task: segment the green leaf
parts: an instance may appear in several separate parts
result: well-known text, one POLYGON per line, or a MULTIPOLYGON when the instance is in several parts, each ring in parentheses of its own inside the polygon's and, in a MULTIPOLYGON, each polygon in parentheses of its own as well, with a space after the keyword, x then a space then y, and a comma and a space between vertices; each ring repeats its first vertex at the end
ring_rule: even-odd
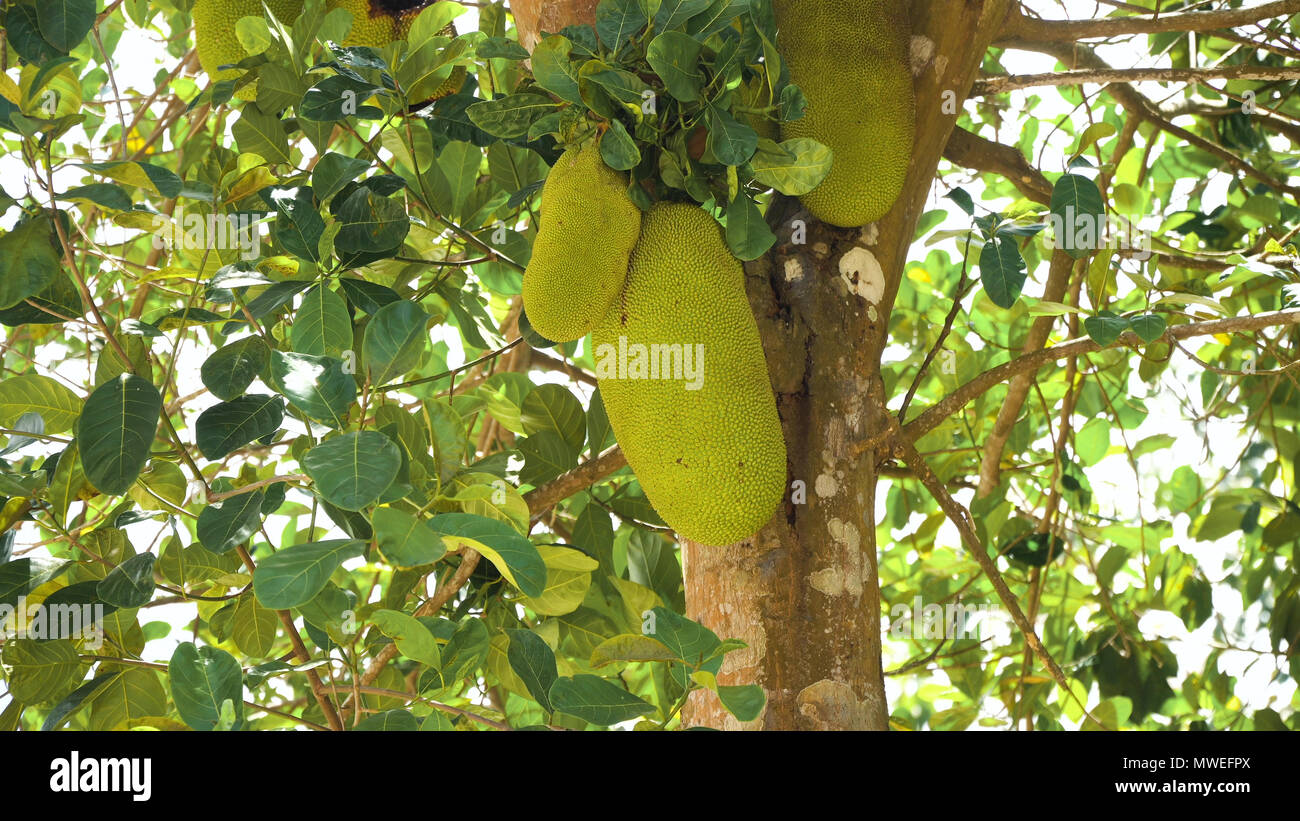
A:
POLYGON ((265 113, 255 106, 244 106, 240 111, 240 118, 230 129, 241 152, 257 154, 269 163, 274 164, 290 163, 291 159, 285 123, 277 113, 265 113))
POLYGON ((401 246, 410 229, 410 221, 401 202, 377 194, 367 187, 361 186, 346 196, 338 209, 336 218, 340 227, 334 239, 334 247, 341 255, 354 254, 392 254, 401 246))
POLYGON ((641 0, 603 0, 596 8, 595 28, 601 42, 612 50, 616 50, 622 46, 624 42, 645 28, 651 18, 643 7, 641 0))
POLYGON ((348 433, 326 440, 306 453, 302 459, 302 466, 314 482, 316 491, 327 501, 343 510, 358 511, 374 503, 393 482, 401 466, 401 455, 396 445, 385 435, 376 431, 360 431, 348 433))
POLYGON ((760 139, 750 165, 756 181, 788 196, 800 196, 813 190, 824 180, 832 166, 832 152, 827 146, 808 138, 786 140, 778 144, 770 140, 760 139))
POLYGON ((1065 174, 1056 181, 1050 201, 1050 211, 1054 219, 1052 224, 1061 228, 1054 237, 1055 246, 1063 250, 1074 259, 1083 258, 1099 248, 1102 240, 1100 233, 1104 220, 1105 210, 1101 195, 1096 183, 1086 177, 1074 174, 1065 174))
POLYGON ((24 374, 16 376, 6 376, 0 380, 0 426, 12 428, 20 417, 27 413, 38 413, 44 422, 44 433, 55 434, 71 429, 82 410, 80 397, 52 378, 37 374, 24 374))
POLYGON ((754 684, 737 686, 718 686, 716 691, 723 706, 740 721, 745 722, 756 720, 762 711, 765 703, 765 693, 761 687, 754 684))
POLYGON ((354 727, 348 727, 349 731, 358 732, 413 732, 421 729, 416 719, 410 712, 403 710, 387 710, 369 716, 360 722, 354 727))
POLYGON ((317 162, 312 173, 312 187, 315 197, 324 203, 367 170, 369 164, 366 160, 332 152, 325 152, 317 162))
POLYGON ((548 96, 531 93, 519 93, 493 100, 486 100, 472 104, 466 110, 467 115, 473 123, 487 133, 502 139, 515 139, 525 137, 532 123, 546 114, 559 108, 548 96))
POLYGON ((550 690, 549 696, 555 710, 572 715, 599 726, 608 726, 654 712, 654 706, 608 680, 590 675, 583 674, 572 677, 557 678, 550 690))
POLYGON ((776 241, 776 237, 770 229, 754 201, 746 193, 740 192, 727 209, 726 240, 733 254, 742 261, 754 260, 762 256, 776 241))
POLYGON ((179 644, 169 662, 169 675, 172 700, 181 719, 192 729, 206 731, 216 729, 221 719, 223 705, 229 701, 236 717, 232 729, 241 729, 243 725, 243 692, 241 667, 232 655, 218 648, 210 646, 197 647, 191 642, 179 644))
POLYGON ((1103 347, 1111 345, 1131 326, 1128 319, 1117 315, 1109 311, 1103 311, 1096 315, 1086 318, 1084 322, 1085 330, 1093 340, 1103 347))
POLYGON ((758 135, 751 127, 736 120, 727 112, 718 108, 709 108, 709 131, 706 145, 721 164, 732 166, 739 166, 749 161, 756 151, 758 139, 758 135))
POLYGON ((634 140, 619 120, 611 120, 609 129, 600 141, 599 150, 603 161, 611 168, 622 171, 626 171, 635 167, 640 162, 641 154, 634 140))
POLYGON ((507 629, 506 634, 509 638, 507 657, 511 669, 524 684, 528 692, 547 713, 554 712, 548 694, 558 676, 555 656, 549 645, 534 631, 523 629, 507 629))
POLYGON ((278 396, 248 394, 228 402, 219 403, 200 414, 195 423, 195 441, 204 458, 213 461, 220 460, 248 443, 273 433, 278 429, 283 419, 283 400, 278 396))
POLYGON ((385 305, 378 310, 367 325, 364 336, 364 360, 373 385, 383 385, 415 368, 424 352, 428 339, 426 328, 429 317, 418 305, 405 299, 385 305))
POLYGON ((539 86, 568 102, 582 104, 575 70, 569 58, 572 48, 572 42, 561 34, 547 37, 537 44, 531 56, 534 79, 539 86))
POLYGON ((389 564, 399 568, 411 568, 429 564, 445 556, 446 548, 441 538, 413 515, 391 507, 379 507, 372 516, 372 524, 380 553, 389 564))
POLYGON ((1156 314, 1146 314, 1131 318, 1129 324, 1131 329, 1146 343, 1154 342, 1163 336, 1167 328, 1167 322, 1163 316, 1156 314))
POLYGON ((665 31, 651 41, 646 53, 646 60, 663 81, 670 95, 682 102, 698 101, 705 78, 698 64, 703 43, 681 32, 665 31))
POLYGON ((598 667, 617 662, 633 662, 682 661, 677 654, 660 641, 652 637, 639 634, 622 634, 607 639, 599 644, 593 651, 590 658, 591 667, 598 667))
POLYGON ((340 357, 353 347, 353 332, 345 301, 337 293, 318 284, 306 293, 299 308, 295 313, 291 333, 292 348, 297 353, 319 356, 340 357))
POLYGON ((981 281, 991 301, 1001 308, 1008 309, 1014 305, 1020 295, 1026 280, 1025 262, 1015 241, 1008 237, 996 237, 986 242, 981 252, 979 264, 981 281))
POLYGON ((362 554, 364 543, 357 540, 329 540, 284 548, 273 555, 261 560, 253 576, 254 591, 259 601, 266 607, 276 610, 286 609, 299 606, 311 600, 323 589, 330 576, 345 559, 362 554))
POLYGON ((131 557, 113 569, 96 585, 96 596, 103 602, 122 609, 141 607, 151 599, 155 586, 153 572, 155 557, 152 553, 145 552, 131 557))
POLYGON ((530 436, 542 431, 553 431, 576 450, 580 451, 586 437, 586 418, 581 402, 564 386, 552 384, 544 384, 536 387, 527 394, 522 405, 520 416, 523 431, 530 436))
MULTIPOLYGON (((115 678, 119 673, 100 674, 79 687, 63 699, 47 713, 41 727, 41 732, 47 732, 58 729, 64 721, 83 707, 87 701, 99 688, 115 678)), ((14 704, 22 704, 15 700, 14 704)))
POLYGON ((162 398, 151 382, 134 375, 123 374, 104 383, 91 394, 77 424, 77 434, 83 468, 87 479, 100 492, 110 495, 122 495, 133 485, 148 459, 162 410, 162 398))
POLYGON ((75 689, 83 675, 82 664, 74 644, 69 640, 38 641, 30 639, 10 639, 3 645, 0 656, 7 670, 7 687, 10 695, 18 702, 35 705, 57 701, 75 689))
POLYGON ((86 36, 94 25, 97 11, 95 0, 46 0, 35 5, 37 19, 42 37, 59 51, 67 53, 73 50, 86 36))
POLYGON ((0 309, 7 309, 40 292, 53 281, 60 265, 59 243, 52 220, 44 214, 26 221, 0 237, 0 309))
POLYGON ((466 545, 486 557, 507 580, 526 595, 539 596, 545 588, 547 573, 546 566, 536 546, 509 525, 497 520, 471 514, 452 513, 438 515, 428 520, 427 525, 442 536, 449 549, 457 550, 466 545))
POLYGON ((90 712, 89 729, 93 731, 108 731, 128 728, 128 722, 145 717, 167 715, 167 692, 156 671, 151 669, 130 668, 114 674, 89 700, 90 712))
POLYGON ((217 504, 210 504, 200 512, 196 527, 197 537, 205 549, 212 553, 220 555, 247 541, 261 525, 261 515, 260 508, 265 492, 258 490, 237 495, 217 504))
POLYGON ((206 359, 200 369, 200 375, 205 387, 221 400, 231 401, 242 395, 254 378, 264 372, 270 360, 270 350, 260 337, 250 336, 223 346, 206 359))
POLYGON ((356 396, 357 388, 355 378, 343 370, 344 363, 338 359, 275 351, 271 351, 271 381, 274 388, 313 420, 338 428, 345 427, 348 408, 356 396))
POLYGON ((246 593, 237 599, 231 625, 231 638, 242 653, 252 658, 264 658, 270 655, 281 622, 276 612, 261 605, 253 593, 246 593))
POLYGON ((576 549, 553 545, 545 545, 537 548, 547 568, 547 579, 541 595, 524 597, 523 604, 540 615, 555 616, 573 612, 583 603, 591 583, 591 574, 599 567, 599 563, 576 549))
POLYGON ((383 635, 393 639, 399 651, 407 657, 436 670, 441 668, 443 661, 433 634, 421 622, 409 615, 395 610, 381 609, 373 612, 369 618, 383 635))

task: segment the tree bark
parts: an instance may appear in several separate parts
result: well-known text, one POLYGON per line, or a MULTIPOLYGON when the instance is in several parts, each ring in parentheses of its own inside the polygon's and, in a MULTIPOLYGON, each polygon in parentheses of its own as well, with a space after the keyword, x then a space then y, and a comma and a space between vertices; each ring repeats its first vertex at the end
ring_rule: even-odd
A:
POLYGON ((596 8, 600 0, 511 0, 510 5, 519 33, 520 44, 531 53, 540 38, 541 32, 557 32, 567 25, 594 24, 596 8))

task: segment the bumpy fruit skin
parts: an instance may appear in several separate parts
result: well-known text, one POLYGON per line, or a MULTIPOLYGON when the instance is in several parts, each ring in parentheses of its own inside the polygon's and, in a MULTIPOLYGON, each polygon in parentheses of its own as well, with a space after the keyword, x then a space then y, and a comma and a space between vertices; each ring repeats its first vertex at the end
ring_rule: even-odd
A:
MULTIPOLYGON (((715 220, 695 205, 659 203, 644 216, 641 237, 633 253, 626 289, 592 337, 600 389, 613 430, 647 497, 666 523, 683 537, 706 545, 728 545, 752 536, 770 520, 785 490, 786 450, 757 325, 745 293, 743 268, 730 252, 715 220), (686 390, 686 380, 621 378, 609 368, 622 336, 630 353, 633 345, 703 345, 704 361, 698 390, 686 390)), ((625 358, 631 375, 631 354, 625 358)))
MULTIPOLYGON (((340 7, 351 12, 353 19, 352 28, 342 45, 346 47, 364 46, 379 49, 393 41, 406 37, 414 20, 424 9, 433 4, 434 0, 423 2, 403 2, 399 0, 327 0, 326 7, 327 12, 340 7)), ((446 81, 430 96, 429 101, 436 100, 455 92, 463 85, 467 72, 463 66, 455 67, 446 81)), ((451 37, 456 37, 455 26, 449 24, 439 33, 451 37)))
POLYGON ((586 336, 605 317, 627 280, 630 257, 641 231, 642 213, 626 194, 627 181, 604 163, 594 142, 580 149, 566 149, 550 171, 542 190, 540 226, 523 280, 522 297, 528 318, 536 332, 555 342, 570 342, 586 336))
MULTIPOLYGON (((201 66, 214 81, 236 79, 242 73, 233 69, 218 71, 218 66, 238 63, 248 55, 237 38, 235 27, 239 19, 248 16, 261 16, 263 12, 261 0, 196 0, 192 10, 192 18, 194 22, 196 46, 201 66)), ((289 25, 302 11, 303 0, 268 0, 267 5, 278 20, 289 25)), ((240 100, 253 100, 256 96, 257 83, 252 82, 235 93, 240 100)))
POLYGON ((803 196, 800 201, 819 220, 842 227, 857 227, 874 221, 886 214, 902 191, 914 143, 915 100, 908 56, 910 33, 905 3, 900 0, 773 0, 780 52, 789 65, 791 80, 803 90, 808 102, 805 117, 782 125, 783 138, 812 138, 830 147, 834 155, 831 173, 815 190, 803 196))

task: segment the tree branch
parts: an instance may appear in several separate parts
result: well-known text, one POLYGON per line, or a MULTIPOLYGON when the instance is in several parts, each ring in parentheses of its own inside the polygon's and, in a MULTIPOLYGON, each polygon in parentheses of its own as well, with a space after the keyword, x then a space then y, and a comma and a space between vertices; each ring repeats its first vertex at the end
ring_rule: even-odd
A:
POLYGON ((1018 9, 1011 14, 998 44, 1007 39, 1018 38, 1040 42, 1055 42, 1072 43, 1081 39, 1108 38, 1126 35, 1172 32, 1209 31, 1245 25, 1267 19, 1300 13, 1300 0, 1278 0, 1254 7, 1168 14, 1159 16, 1131 16, 1073 21, 1065 20, 1047 20, 1026 16, 1018 9))
POLYGON ((989 140, 959 127, 954 127, 943 150, 943 156, 954 164, 977 171, 997 174, 1007 179, 1028 199, 1045 205, 1049 205, 1053 186, 1043 174, 1033 167, 1018 149, 989 140))
MULTIPOLYGON (((1046 363, 1103 349, 1090 338, 1080 338, 1056 346, 1027 353, 982 373, 965 383, 902 427, 911 442, 937 427, 971 401, 1002 382, 1018 374, 1034 372, 1046 363)), ((1270 327, 1300 325, 1300 308, 1249 316, 1236 317, 1172 326, 1166 331, 1166 337, 1173 340, 1224 333, 1252 331, 1270 327)), ((1109 347, 1140 345, 1142 341, 1134 334, 1127 332, 1109 347)))
POLYGON ((1146 81, 1167 83, 1186 82, 1202 82, 1209 79, 1270 81, 1300 79, 1300 67, 1290 66, 1231 65, 1203 68, 1164 68, 1090 69, 1023 75, 1004 75, 989 77, 977 81, 972 87, 971 96, 983 96, 1036 87, 1091 84, 1126 83, 1146 81))
POLYGON ((561 501, 618 470, 627 464, 626 457, 617 444, 598 456, 563 475, 531 491, 524 497, 529 506, 531 522, 536 522, 548 511, 561 501))

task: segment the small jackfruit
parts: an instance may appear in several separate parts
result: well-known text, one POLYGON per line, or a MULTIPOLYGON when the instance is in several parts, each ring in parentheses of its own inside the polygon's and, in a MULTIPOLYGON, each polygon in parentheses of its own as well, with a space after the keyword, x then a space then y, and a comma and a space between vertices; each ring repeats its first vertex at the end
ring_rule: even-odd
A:
POLYGON ((717 224, 708 213, 691 204, 658 203, 645 215, 624 291, 592 337, 599 387, 612 428, 649 501, 667 524, 685 538, 707 545, 726 545, 750 537, 769 521, 785 491, 786 449, 758 329, 745 292, 743 268, 729 250, 717 224))
MULTIPOLYGON (((236 24, 240 18, 251 16, 260 17, 263 13, 262 0, 196 0, 192 10, 192 18, 194 23, 196 47, 201 67, 214 81, 237 79, 242 72, 232 69, 218 71, 218 66, 235 64, 249 56, 236 36, 236 24)), ((302 12, 303 0, 267 0, 267 6, 279 21, 289 25, 302 12)), ((240 100, 252 100, 256 98, 256 81, 239 89, 235 94, 240 100)))
MULTIPOLYGON (((406 37, 415 18, 426 8, 434 4, 434 0, 327 0, 326 6, 327 12, 340 7, 352 13, 353 22, 351 30, 342 45, 346 47, 365 46, 378 49, 392 42, 406 37)), ((465 66, 456 66, 446 81, 429 96, 430 102, 458 91, 464 83, 467 73, 465 66)), ((438 33, 454 38, 457 34, 453 24, 449 24, 438 33)))
POLYGON ((522 299, 529 321, 538 333, 555 342, 575 341, 587 335, 604 317, 627 280, 629 260, 641 230, 642 213, 626 194, 626 179, 603 162, 596 143, 583 148, 566 150, 549 172, 541 195, 541 222, 522 284, 522 299))
POLYGON ((808 109, 801 119, 781 124, 784 138, 813 138, 833 150, 832 170, 817 188, 800 199, 816 218, 839 227, 857 227, 877 220, 890 210, 903 188, 913 148, 915 125, 915 100, 908 58, 910 34, 906 3, 896 0, 826 0, 814 3, 803 0, 773 0, 780 52, 789 67, 791 79, 805 94, 808 109))

